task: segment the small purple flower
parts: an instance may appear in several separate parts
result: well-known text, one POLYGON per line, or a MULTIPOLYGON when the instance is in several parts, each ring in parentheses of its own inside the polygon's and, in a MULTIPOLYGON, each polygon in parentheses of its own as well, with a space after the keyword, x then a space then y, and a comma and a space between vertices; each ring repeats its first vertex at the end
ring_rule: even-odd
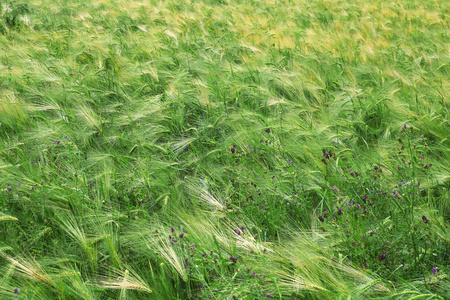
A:
POLYGON ((339 206, 338 208, 338 215, 342 215, 343 213, 341 208, 339 206))
POLYGON ((34 164, 35 162, 36 161, 32 160, 31 163, 34 164))
POLYGON ((208 254, 204 253, 203 252, 202 257, 206 257, 207 255, 208 254))
POLYGON ((268 298, 272 298, 273 297, 269 294, 265 294, 267 295, 264 297, 268 298))
POLYGON ((395 189, 392 193, 392 195, 394 195, 395 196, 397 192, 395 189))
POLYGON ((236 148, 231 148, 231 153, 233 153, 234 154, 236 150, 234 149, 236 148))
POLYGON ((20 293, 20 289, 17 287, 16 286, 13 290, 14 294, 19 294, 20 293))
POLYGON ((321 214, 318 218, 321 222, 324 222, 324 218, 321 214))
POLYGON ((184 236, 184 233, 182 233, 178 236, 181 238, 185 237, 184 236))
POLYGON ((232 254, 230 257, 230 260, 235 263, 237 263, 237 260, 239 259, 235 258, 232 254))
POLYGON ((61 141, 56 141, 56 144, 59 144, 60 142, 61 141))
POLYGON ((264 131, 267 133, 270 133, 270 128, 268 128, 264 131))
POLYGON ((432 271, 433 274, 436 274, 437 272, 438 267, 437 266, 433 266, 432 271))
POLYGON ((9 191, 13 188, 10 186, 8 186, 7 189, 9 191))
POLYGON ((362 198, 363 201, 366 205, 367 201, 367 195, 363 195, 362 198))
POLYGON ((172 229, 170 229, 172 233, 175 231, 173 227, 170 228, 172 229))
POLYGON ((200 291, 205 287, 201 286, 199 287, 199 291, 200 291))
POLYGON ((386 253, 382 253, 384 254, 379 255, 379 260, 382 261, 386 259, 386 253))
POLYGON ((403 184, 403 182, 399 182, 398 185, 398 187, 401 187, 403 184))
POLYGON ((339 190, 335 184, 331 189, 332 190, 339 191, 339 190))
POLYGON ((257 275, 254 271, 252 274, 252 277, 257 277, 257 275))

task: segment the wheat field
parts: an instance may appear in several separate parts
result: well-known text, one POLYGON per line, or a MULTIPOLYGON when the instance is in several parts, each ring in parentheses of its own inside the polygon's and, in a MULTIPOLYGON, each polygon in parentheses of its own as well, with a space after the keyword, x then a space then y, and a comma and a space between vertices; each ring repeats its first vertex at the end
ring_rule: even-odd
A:
POLYGON ((314 0, 165 0, 9 0, 0 2, 0 299, 348 299, 450 299, 450 1, 440 0, 314 0))

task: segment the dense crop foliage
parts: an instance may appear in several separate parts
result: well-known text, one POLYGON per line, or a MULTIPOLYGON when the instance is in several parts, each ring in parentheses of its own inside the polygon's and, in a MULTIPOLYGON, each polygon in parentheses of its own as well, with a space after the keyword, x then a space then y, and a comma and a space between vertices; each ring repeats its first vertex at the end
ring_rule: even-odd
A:
POLYGON ((442 0, 307 1, 301 0, 202 0, 40 0, 0 2, 0 299, 450 299, 450 120, 450 2, 442 0))

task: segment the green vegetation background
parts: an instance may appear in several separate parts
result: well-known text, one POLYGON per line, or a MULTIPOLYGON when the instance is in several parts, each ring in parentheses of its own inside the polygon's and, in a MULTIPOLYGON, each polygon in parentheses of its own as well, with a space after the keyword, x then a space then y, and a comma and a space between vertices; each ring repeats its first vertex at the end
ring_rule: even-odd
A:
POLYGON ((449 119, 450 57, 450 2, 441 0, 345 1, 266 0, 262 1, 37 0, 33 1, 3 1, 0 5, 0 263, 0 292, 2 299, 205 299, 449 299, 450 235, 450 123, 449 119))

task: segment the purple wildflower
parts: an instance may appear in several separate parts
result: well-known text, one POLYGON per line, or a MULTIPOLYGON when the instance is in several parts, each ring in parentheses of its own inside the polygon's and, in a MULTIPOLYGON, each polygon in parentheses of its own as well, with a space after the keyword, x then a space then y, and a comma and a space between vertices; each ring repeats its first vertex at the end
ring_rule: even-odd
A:
POLYGON ((382 261, 386 259, 386 253, 382 253, 384 254, 379 255, 379 260, 382 261))
POLYGON ((16 286, 13 290, 14 294, 19 294, 20 293, 20 289, 17 287, 16 286))
POLYGON ((178 236, 181 238, 185 237, 184 236, 184 233, 182 233, 178 236))
POLYGON ((362 197, 363 202, 366 204, 367 202, 367 196, 365 193, 362 197))
POLYGON ((437 266, 433 266, 432 271, 433 274, 436 274, 437 272, 438 267, 437 266))
POLYGON ((252 277, 257 277, 257 275, 254 271, 252 274, 252 277))
POLYGON ((237 260, 239 259, 235 258, 232 254, 230 257, 230 260, 234 262, 235 263, 237 263, 237 260))
POLYGON ((335 184, 331 189, 332 190, 339 191, 339 190, 335 184))
POLYGON ((174 232, 175 231, 173 227, 171 227, 170 231, 171 229, 171 232, 174 232))
POLYGON ((207 256, 207 254, 205 253, 203 253, 202 256, 203 257, 207 256))
POLYGON ((270 128, 268 128, 264 131, 267 133, 270 133, 270 128))
POLYGON ((32 160, 31 163, 34 164, 35 162, 36 161, 32 160))
POLYGON ((267 295, 264 297, 268 298, 272 298, 273 297, 269 294, 265 294, 267 295))
POLYGON ((318 218, 321 222, 324 222, 324 218, 321 214, 318 218))
POLYGON ((7 189, 9 191, 13 188, 10 186, 8 186, 7 189))

